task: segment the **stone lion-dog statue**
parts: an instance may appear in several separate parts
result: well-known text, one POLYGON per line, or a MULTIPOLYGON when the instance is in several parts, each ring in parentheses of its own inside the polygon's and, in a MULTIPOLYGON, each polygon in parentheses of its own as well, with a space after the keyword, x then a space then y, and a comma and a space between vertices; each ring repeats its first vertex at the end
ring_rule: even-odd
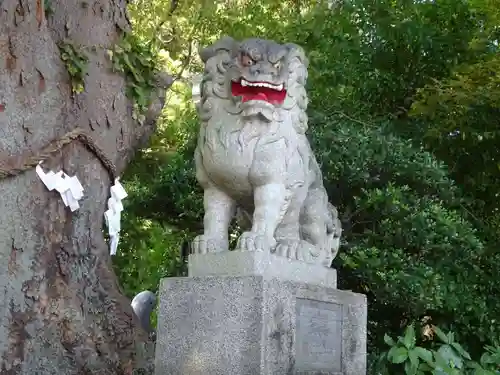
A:
POLYGON ((236 251, 269 251, 286 258, 330 267, 338 251, 342 229, 336 208, 329 203, 322 179, 322 174, 305 134, 308 120, 306 112, 308 100, 305 88, 308 62, 301 47, 294 44, 279 44, 274 41, 254 38, 239 42, 226 36, 214 44, 200 51, 200 57, 206 66, 200 88, 201 97, 197 107, 201 123, 195 154, 196 177, 204 192, 204 233, 196 237, 192 244, 193 254, 229 251, 229 227, 234 216, 244 231, 238 240, 236 251))

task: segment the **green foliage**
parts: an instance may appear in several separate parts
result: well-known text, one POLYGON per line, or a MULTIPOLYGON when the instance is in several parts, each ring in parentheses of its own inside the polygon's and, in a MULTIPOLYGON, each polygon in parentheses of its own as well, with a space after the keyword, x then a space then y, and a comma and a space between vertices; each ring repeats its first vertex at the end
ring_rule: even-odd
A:
POLYGON ((151 148, 140 153, 129 168, 125 177, 127 191, 132 191, 127 200, 131 211, 140 217, 166 223, 185 230, 196 231, 201 228, 203 204, 202 197, 202 191, 195 179, 193 154, 195 145, 198 122, 193 106, 176 106, 171 104, 164 124, 153 138, 151 148))
POLYGON ((412 116, 426 122, 424 142, 438 155, 453 166, 453 177, 468 190, 475 190, 474 210, 482 215, 493 216, 499 213, 498 186, 500 179, 500 151, 498 144, 500 137, 499 125, 500 103, 500 78, 498 74, 500 67, 500 50, 495 40, 499 33, 491 24, 500 20, 500 13, 497 6, 487 13, 486 25, 471 42, 470 48, 478 54, 474 62, 458 65, 449 77, 441 80, 434 80, 419 90, 412 108, 412 116), (469 168, 472 164, 476 168, 469 168))
MULTIPOLYGON (((186 233, 175 228, 150 220, 127 214, 128 206, 124 204, 126 208, 122 217, 123 222, 119 250, 113 259, 113 266, 115 273, 121 282, 121 286, 127 296, 131 299, 138 293, 144 290, 149 290, 156 293, 161 279, 167 277, 185 276, 186 272, 185 265, 181 257, 180 249, 182 244, 186 239, 186 233)), ((152 327, 156 326, 156 311, 151 318, 152 327)), ((132 190, 132 194, 136 193, 132 190)))
POLYGON ((446 166, 439 162, 428 152, 413 146, 411 142, 393 135, 387 123, 369 126, 350 121, 318 116, 311 116, 311 127, 319 160, 322 164, 326 188, 344 216, 344 245, 335 265, 341 275, 340 287, 366 293, 370 298, 370 328, 371 344, 378 346, 386 328, 397 329, 403 319, 416 320, 426 314, 431 314, 436 321, 453 324, 462 334, 483 339, 494 333, 498 335, 500 327, 493 319, 499 312, 496 304, 488 296, 496 285, 480 268, 489 260, 483 241, 472 224, 463 218, 463 201, 460 191, 447 174, 446 166))
POLYGON ((486 346, 485 351, 478 361, 473 361, 470 354, 455 340, 455 336, 453 332, 446 333, 437 327, 431 327, 438 338, 438 342, 424 342, 422 346, 418 346, 414 326, 410 325, 405 330, 404 335, 398 337, 396 341, 386 334, 383 341, 391 348, 380 355, 374 370, 380 375, 404 374, 409 375, 423 375, 427 374, 438 375, 496 375, 500 373, 500 347, 486 346))
MULTIPOLYGON (((135 32, 140 38, 147 40, 156 39, 164 46, 166 54, 172 59, 170 63, 174 69, 176 65, 175 61, 181 61, 190 60, 190 64, 196 63, 192 44, 202 46, 212 42, 224 34, 229 34, 236 38, 240 38, 252 35, 266 37, 273 37, 280 40, 285 40, 288 36, 288 30, 286 26, 296 20, 300 21, 303 16, 314 7, 321 6, 321 1, 311 0, 302 0, 298 2, 293 0, 273 1, 232 0, 216 2, 201 1, 177 2, 172 12, 172 2, 168 0, 136 0, 129 7, 129 12, 131 16, 135 32)), ((201 70, 200 64, 195 68, 191 64, 190 69, 201 70)))
POLYGON ((115 45, 113 49, 108 51, 112 62, 112 66, 114 71, 124 74, 127 86, 127 96, 133 101, 134 105, 133 117, 142 124, 145 118, 144 114, 151 102, 151 95, 155 87, 154 81, 157 70, 157 57, 153 51, 151 45, 140 41, 134 34, 125 34, 121 41, 115 45))
POLYGON ((45 15, 46 17, 52 14, 53 14, 53 9, 51 0, 45 0, 44 3, 44 9, 45 15))
MULTIPOLYGON (((167 163, 157 164, 154 159, 149 161, 151 168, 155 168, 155 175, 147 186, 142 185, 140 175, 136 174, 127 182, 127 189, 132 191, 129 202, 131 210, 142 217, 164 222, 166 213, 168 213, 168 223, 177 227, 193 230, 200 230, 202 221, 203 197, 201 188, 197 184, 194 174, 194 163, 192 159, 180 154, 175 154, 167 163), (135 185, 137 190, 133 190, 135 185)), ((140 164, 143 168, 147 162, 144 156, 140 164)))
POLYGON ((156 291, 161 278, 166 277, 181 276, 184 272, 180 254, 181 243, 186 239, 183 232, 151 220, 127 217, 126 210, 124 212, 122 231, 124 231, 120 239, 120 250, 114 258, 114 269, 122 284, 126 294, 131 298, 136 294, 144 290, 156 291))
POLYGON ((82 50, 76 46, 69 40, 64 40, 58 44, 61 54, 61 58, 64 63, 69 74, 71 79, 72 89, 74 93, 80 93, 84 91, 84 78, 87 70, 88 58, 86 54, 82 50))
POLYGON ((398 117, 404 115, 411 105, 415 90, 430 80, 446 76, 450 68, 469 58, 468 43, 473 34, 475 18, 466 1, 444 0, 437 5, 433 2, 393 1, 387 0, 377 1, 359 0, 346 2, 329 12, 317 7, 297 27, 296 41, 306 47, 316 69, 311 69, 311 82, 313 102, 320 108, 334 109, 361 117, 388 116, 398 117), (312 84, 321 80, 329 84, 312 84))

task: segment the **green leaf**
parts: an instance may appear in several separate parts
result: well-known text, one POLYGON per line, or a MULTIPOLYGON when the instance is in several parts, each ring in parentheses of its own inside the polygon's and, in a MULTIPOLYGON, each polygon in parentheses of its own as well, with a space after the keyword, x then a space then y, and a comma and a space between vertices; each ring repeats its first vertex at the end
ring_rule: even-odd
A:
POLYGON ((148 68, 151 64, 150 65, 151 60, 152 60, 150 56, 138 55, 138 58, 140 62, 143 66, 148 66, 148 68))
POLYGON ((408 356, 408 351, 406 348, 402 347, 393 347, 389 350, 388 355, 388 357, 389 361, 395 364, 400 364, 407 360, 408 356))
POLYGON ((444 343, 449 344, 449 340, 447 335, 438 327, 436 327, 435 325, 434 330, 439 339, 444 343))
POLYGON ((414 347, 416 342, 415 329, 413 325, 413 323, 406 328, 404 337, 403 339, 403 343, 408 350, 414 347))
POLYGON ((455 337, 453 332, 449 331, 451 332, 448 332, 447 336, 448 338, 448 342, 449 344, 453 343, 455 339, 453 338, 455 337))
POLYGON ((134 75, 135 73, 135 68, 133 64, 132 64, 128 55, 128 54, 125 53, 121 55, 122 58, 124 63, 129 69, 134 75))
POLYGON ((73 61, 73 62, 79 69, 83 71, 86 67, 87 62, 84 59, 76 58, 73 61))
POLYGON ((145 83, 145 81, 144 77, 140 74, 134 74, 134 76, 137 82, 141 84, 145 83))
POLYGON ((417 352, 416 353, 415 349, 412 349, 411 351, 410 349, 408 355, 411 363, 416 365, 417 368, 420 362, 417 352))
POLYGON ((463 366, 463 361, 461 357, 457 355, 457 353, 453 350, 452 346, 445 344, 440 347, 437 352, 446 363, 452 367, 460 368, 460 370, 463 366))
MULTIPOLYGON (((405 374, 408 375, 416 375, 418 369, 418 365, 415 364, 410 361, 406 361, 404 365, 405 374)), ((410 357, 411 359, 411 356, 410 357)))
POLYGON ((462 357, 468 360, 471 360, 470 354, 458 343, 457 342, 453 342, 451 345, 462 357))
POLYGON ((410 361, 405 363, 405 370, 407 374, 416 375, 417 372, 419 367, 420 361, 417 353, 414 349, 409 351, 408 356, 410 361))
POLYGON ((396 343, 389 335, 385 334, 384 335, 384 341, 387 345, 392 347, 396 345, 396 343))
POLYGON ((480 368, 475 370, 474 369, 473 375, 496 375, 495 372, 480 368))
POLYGON ((433 359, 433 357, 432 352, 424 348, 421 347, 417 347, 412 350, 418 355, 419 359, 420 358, 426 362, 427 363, 432 363, 433 359))
POLYGON ((68 71, 71 76, 76 76, 78 72, 79 74, 79 70, 76 66, 72 65, 68 65, 67 68, 68 71))
POLYGON ((429 372, 432 371, 433 367, 428 364, 424 363, 420 363, 419 367, 419 371, 425 372, 429 372))
POLYGON ((120 46, 124 49, 122 50, 129 51, 130 51, 132 47, 130 43, 126 40, 125 39, 121 41, 120 46))

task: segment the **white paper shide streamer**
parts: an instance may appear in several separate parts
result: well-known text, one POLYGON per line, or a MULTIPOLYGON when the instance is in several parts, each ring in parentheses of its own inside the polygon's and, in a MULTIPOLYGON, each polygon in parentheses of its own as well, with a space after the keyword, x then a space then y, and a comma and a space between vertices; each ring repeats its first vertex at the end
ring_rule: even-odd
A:
MULTIPOLYGON (((55 190, 60 194, 65 206, 69 208, 73 212, 80 208, 79 202, 83 197, 83 187, 76 176, 69 176, 62 170, 56 173, 52 171, 45 173, 41 166, 41 161, 36 167, 36 173, 49 191, 55 190)), ((127 197, 127 193, 117 178, 110 190, 111 197, 107 201, 108 209, 105 213, 105 220, 109 231, 110 241, 110 254, 115 255, 118 247, 121 217, 121 213, 123 210, 122 200, 127 197)))
POLYGON ((48 189, 49 191, 56 190, 61 196, 66 207, 69 207, 72 212, 76 211, 80 207, 78 201, 83 198, 83 187, 77 177, 75 176, 70 177, 62 170, 56 173, 52 171, 45 173, 41 166, 41 162, 36 167, 36 173, 48 189))
POLYGON ((108 200, 108 209, 105 213, 105 218, 109 233, 110 241, 110 254, 115 255, 117 250, 119 239, 119 233, 121 228, 120 224, 121 220, 121 211, 123 211, 123 207, 122 200, 127 197, 127 193, 121 184, 120 185, 119 179, 116 179, 113 186, 111 186, 110 190, 111 196, 108 200))

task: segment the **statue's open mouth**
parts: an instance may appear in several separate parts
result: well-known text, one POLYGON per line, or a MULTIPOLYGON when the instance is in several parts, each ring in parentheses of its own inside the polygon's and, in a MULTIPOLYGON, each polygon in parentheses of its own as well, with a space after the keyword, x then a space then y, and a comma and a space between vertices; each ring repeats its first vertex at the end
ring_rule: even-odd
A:
POLYGON ((233 96, 242 96, 242 102, 257 100, 265 101, 274 105, 283 103, 286 97, 286 90, 283 84, 273 84, 268 82, 252 81, 248 81, 242 78, 239 82, 232 81, 232 85, 231 87, 233 96))

